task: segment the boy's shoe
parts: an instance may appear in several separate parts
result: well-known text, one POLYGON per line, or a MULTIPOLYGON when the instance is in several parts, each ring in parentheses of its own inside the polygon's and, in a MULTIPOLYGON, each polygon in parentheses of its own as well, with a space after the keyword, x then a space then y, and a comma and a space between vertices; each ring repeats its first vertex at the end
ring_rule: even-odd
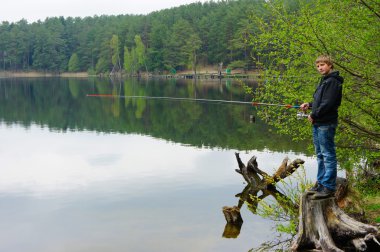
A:
POLYGON ((334 191, 329 189, 325 187, 322 187, 324 188, 320 191, 318 191, 313 195, 312 199, 321 199, 325 198, 334 197, 335 195, 335 189, 334 191))
POLYGON ((307 194, 314 194, 322 190, 323 188, 323 186, 322 185, 318 183, 318 180, 314 185, 314 186, 307 190, 307 194))

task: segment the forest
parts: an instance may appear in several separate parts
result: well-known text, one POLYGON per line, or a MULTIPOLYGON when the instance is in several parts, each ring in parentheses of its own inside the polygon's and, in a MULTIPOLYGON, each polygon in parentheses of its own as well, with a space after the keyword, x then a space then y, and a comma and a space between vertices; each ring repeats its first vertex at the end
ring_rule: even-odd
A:
POLYGON ((88 71, 94 73, 104 73, 123 69, 130 74, 138 71, 157 72, 191 69, 197 65, 213 65, 222 62, 226 65, 230 65, 247 69, 252 67, 252 62, 249 57, 250 47, 243 44, 253 27, 247 16, 256 13, 262 13, 264 0, 225 0, 202 3, 196 3, 159 11, 144 15, 99 16, 80 18, 72 18, 54 17, 29 24, 26 20, 21 20, 15 23, 3 22, 0 26, 0 61, 2 70, 19 71, 27 71, 32 70, 54 72, 69 72, 88 71))

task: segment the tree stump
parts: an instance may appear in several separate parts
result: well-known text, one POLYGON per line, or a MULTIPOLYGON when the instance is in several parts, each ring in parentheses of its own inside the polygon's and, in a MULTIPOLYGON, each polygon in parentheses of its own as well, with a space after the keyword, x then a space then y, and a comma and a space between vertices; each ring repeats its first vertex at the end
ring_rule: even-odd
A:
POLYGON ((343 212, 338 206, 334 197, 323 199, 313 199, 311 194, 305 192, 301 197, 301 205, 299 211, 299 226, 298 237, 293 244, 291 250, 296 251, 307 249, 317 249, 325 252, 362 251, 380 251, 379 233, 376 227, 359 222, 353 219, 343 212))
POLYGON ((223 233, 223 237, 228 238, 237 238, 240 233, 241 227, 243 223, 243 220, 240 213, 240 208, 237 206, 230 207, 227 206, 223 207, 223 213, 227 222, 223 233))

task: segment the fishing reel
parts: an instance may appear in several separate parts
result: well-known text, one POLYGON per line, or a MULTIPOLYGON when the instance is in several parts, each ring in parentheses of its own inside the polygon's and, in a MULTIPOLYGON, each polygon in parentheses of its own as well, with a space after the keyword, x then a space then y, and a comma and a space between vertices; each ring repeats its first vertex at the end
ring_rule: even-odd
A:
POLYGON ((300 111, 298 112, 297 113, 297 119, 300 120, 301 120, 308 117, 309 114, 304 113, 306 112, 300 111))

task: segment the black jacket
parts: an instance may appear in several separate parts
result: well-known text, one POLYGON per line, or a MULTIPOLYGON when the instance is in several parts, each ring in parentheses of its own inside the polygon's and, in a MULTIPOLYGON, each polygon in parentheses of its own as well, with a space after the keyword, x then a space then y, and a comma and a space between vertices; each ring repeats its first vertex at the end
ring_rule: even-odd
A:
POLYGON ((310 103, 312 110, 311 117, 313 118, 315 126, 316 125, 333 124, 338 122, 338 107, 340 106, 342 98, 342 85, 344 80, 343 77, 339 76, 339 72, 336 71, 322 77, 320 82, 313 96, 313 101, 314 102, 310 103))

